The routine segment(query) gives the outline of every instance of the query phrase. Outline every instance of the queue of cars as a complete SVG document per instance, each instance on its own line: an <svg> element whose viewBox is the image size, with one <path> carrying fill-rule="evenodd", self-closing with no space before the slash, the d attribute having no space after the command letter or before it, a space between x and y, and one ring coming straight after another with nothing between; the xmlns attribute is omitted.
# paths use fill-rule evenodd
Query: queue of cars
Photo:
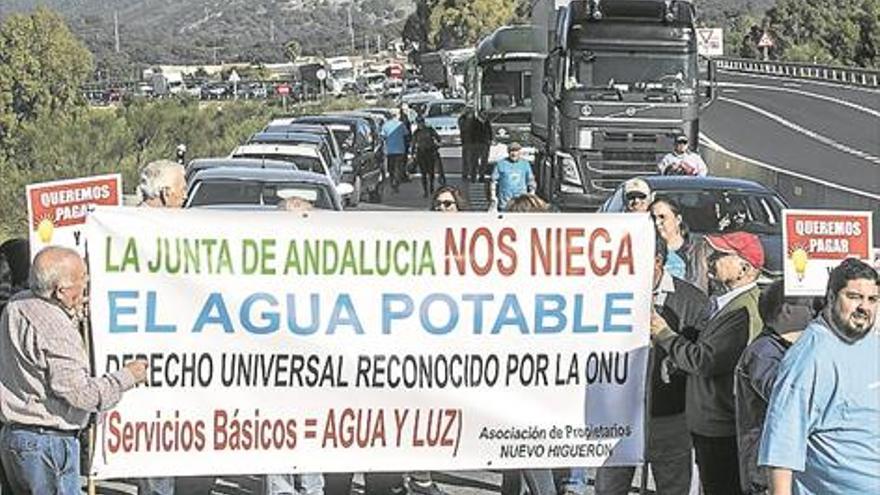
<svg viewBox="0 0 880 495"><path fill-rule="evenodd" d="M344 206L355 207L362 199L381 203L384 183L388 174L381 129L385 121L394 112L390 109L374 108L355 111L277 119L272 121L225 157L192 160L187 166L188 199L186 207L274 208L281 199L297 196L310 202L317 208L339 210Z"/></svg>

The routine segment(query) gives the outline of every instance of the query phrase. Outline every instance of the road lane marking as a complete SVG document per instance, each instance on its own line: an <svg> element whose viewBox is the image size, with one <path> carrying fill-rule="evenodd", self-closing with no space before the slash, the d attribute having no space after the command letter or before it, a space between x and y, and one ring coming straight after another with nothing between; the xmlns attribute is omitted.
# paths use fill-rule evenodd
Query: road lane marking
<svg viewBox="0 0 880 495"><path fill-rule="evenodd" d="M880 157L875 156L861 150L856 149L814 131L805 128L778 115L751 104L725 97L718 97L719 100L738 106L757 113L786 127L792 130L833 148L837 150L867 161L880 166Z"/></svg>
<svg viewBox="0 0 880 495"><path fill-rule="evenodd" d="M798 172L788 170L740 154L727 149L713 140L704 133L700 133L700 141L719 152L730 156L736 159L749 163L758 167L797 178L824 186L871 199L880 201L880 194L875 194L825 180Z"/></svg>
<svg viewBox="0 0 880 495"><path fill-rule="evenodd" d="M767 86L745 83L725 83L718 83L722 89L730 87L737 88L758 89L791 93L818 99L841 105L859 111L866 113L875 117L880 118L880 112L868 107L830 96L794 89L787 87L781 87Z"/></svg>
<svg viewBox="0 0 880 495"><path fill-rule="evenodd" d="M839 89L843 89L866 93L880 94L879 89L857 86L850 86L845 84L829 82L820 80L805 78L795 78L803 84L812 84ZM755 73L734 71L720 68L717 72L734 76L751 77L763 79L767 79L777 81L789 81L794 78L788 77L777 77L769 75Z"/></svg>

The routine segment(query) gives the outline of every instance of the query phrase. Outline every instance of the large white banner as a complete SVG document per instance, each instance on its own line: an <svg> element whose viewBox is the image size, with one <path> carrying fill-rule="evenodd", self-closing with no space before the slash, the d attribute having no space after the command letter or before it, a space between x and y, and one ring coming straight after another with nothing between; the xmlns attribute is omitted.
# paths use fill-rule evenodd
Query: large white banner
<svg viewBox="0 0 880 495"><path fill-rule="evenodd" d="M148 384L127 393L118 406L100 417L93 473L100 478L164 475L433 470L640 464L643 458L643 413L653 258L653 229L646 214L530 214L509 215L372 212L231 212L100 207L88 220L92 328L97 372L113 371L136 356L149 360Z"/></svg>

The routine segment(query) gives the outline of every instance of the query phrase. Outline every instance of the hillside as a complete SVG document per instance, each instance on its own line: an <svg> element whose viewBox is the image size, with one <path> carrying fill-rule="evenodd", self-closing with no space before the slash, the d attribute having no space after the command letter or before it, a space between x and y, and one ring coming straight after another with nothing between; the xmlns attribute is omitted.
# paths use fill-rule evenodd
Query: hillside
<svg viewBox="0 0 880 495"><path fill-rule="evenodd" d="M347 30L349 0L1 0L0 17L44 5L62 13L75 33L84 41L101 62L116 58L118 63L211 63L215 61L284 61L283 44L292 39L300 43L304 54L332 54L350 50L351 40ZM405 18L414 9L412 0L353 0L352 17L358 50L363 48L366 36L374 47L377 35L382 35L384 41L398 36ZM113 9L118 11L122 57L113 54Z"/></svg>

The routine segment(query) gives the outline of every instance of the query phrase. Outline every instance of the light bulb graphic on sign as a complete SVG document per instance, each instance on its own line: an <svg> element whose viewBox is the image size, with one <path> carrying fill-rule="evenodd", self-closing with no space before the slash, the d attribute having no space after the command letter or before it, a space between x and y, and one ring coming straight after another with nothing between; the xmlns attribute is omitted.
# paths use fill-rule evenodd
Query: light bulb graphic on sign
<svg viewBox="0 0 880 495"><path fill-rule="evenodd" d="M799 281L803 281L809 258L807 252L804 248L799 246L793 250L790 256L795 269L795 272Z"/></svg>

